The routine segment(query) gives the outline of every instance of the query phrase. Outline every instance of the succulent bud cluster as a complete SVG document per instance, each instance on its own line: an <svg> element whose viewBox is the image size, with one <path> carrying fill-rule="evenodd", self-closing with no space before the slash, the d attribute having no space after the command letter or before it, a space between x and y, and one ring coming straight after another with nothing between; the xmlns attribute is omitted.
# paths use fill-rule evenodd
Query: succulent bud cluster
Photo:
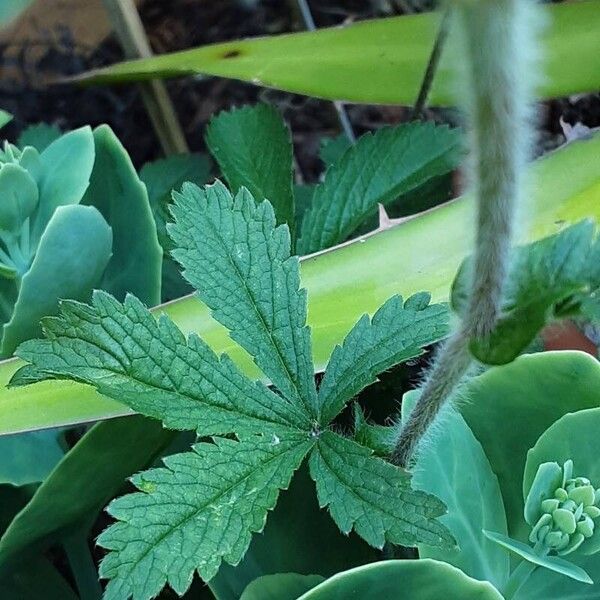
<svg viewBox="0 0 600 600"><path fill-rule="evenodd" d="M38 151L31 146L21 150L6 141L0 153L0 276L11 279L26 271L32 259L32 254L28 236L23 236L23 227L27 219L31 217L38 205L39 198L38 183L38 176L41 169L40 157Z"/></svg>
<svg viewBox="0 0 600 600"><path fill-rule="evenodd" d="M595 520L600 516L600 489L596 489L586 477L573 477L573 460L567 460L562 468L556 463L543 463L539 467L526 501L525 518L532 528L529 540L550 552L554 552L560 555L566 555L576 550L592 537L598 537Z"/></svg>

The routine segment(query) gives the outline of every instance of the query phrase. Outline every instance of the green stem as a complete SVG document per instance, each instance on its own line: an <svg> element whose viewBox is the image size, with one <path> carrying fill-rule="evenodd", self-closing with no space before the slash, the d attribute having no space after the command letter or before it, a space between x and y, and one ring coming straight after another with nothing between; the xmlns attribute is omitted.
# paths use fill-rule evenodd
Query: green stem
<svg viewBox="0 0 600 600"><path fill-rule="evenodd" d="M533 572L539 566L524 559L513 572L508 580L505 588L503 592L503 597L507 600L511 600L522 587Z"/></svg>
<svg viewBox="0 0 600 600"><path fill-rule="evenodd" d="M417 99L414 106L411 116L411 120L419 119L425 107L441 57L442 53L449 31L449 26L450 8L447 8L444 13L437 34L423 78Z"/></svg>
<svg viewBox="0 0 600 600"><path fill-rule="evenodd" d="M81 600L100 600L102 596L102 591L97 572L88 544L85 532L80 531L72 536L64 540L63 544L79 594Z"/></svg>

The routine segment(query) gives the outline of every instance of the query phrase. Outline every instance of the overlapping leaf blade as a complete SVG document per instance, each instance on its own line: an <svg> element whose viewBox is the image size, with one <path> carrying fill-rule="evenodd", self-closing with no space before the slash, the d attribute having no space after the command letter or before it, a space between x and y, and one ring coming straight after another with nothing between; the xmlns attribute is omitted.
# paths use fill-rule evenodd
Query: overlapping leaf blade
<svg viewBox="0 0 600 600"><path fill-rule="evenodd" d="M317 485L317 493L320 505L329 507L332 517L342 532L347 533L353 529L371 545L382 548L386 541L411 546L419 542L435 546L452 545L454 541L448 530L435 519L446 512L443 503L427 493L410 489L410 475L405 471L372 455L372 451L333 432L323 432L310 458L310 472Z"/></svg>
<svg viewBox="0 0 600 600"><path fill-rule="evenodd" d="M61 130L55 125L43 123L37 123L29 126L22 131L18 138L17 143L18 147L22 149L27 146L32 146L38 150L38 152L42 152L53 142L61 136Z"/></svg>
<svg viewBox="0 0 600 600"><path fill-rule="evenodd" d="M40 379L51 377L66 377L94 385L100 393L119 400L142 414L160 419L171 429L197 429L200 434L208 434L278 431L306 425L308 418L300 410L258 382L253 382L243 375L226 355L219 358L198 336L192 335L187 340L170 320L163 316L157 321L138 300L129 295L122 305L106 292L95 292L91 306L73 302L63 302L60 317L47 319L45 323L46 339L26 341L19 349L19 355L33 365ZM23 383L31 383L31 368L22 372ZM19 372L12 383L19 384Z"/></svg>
<svg viewBox="0 0 600 600"><path fill-rule="evenodd" d="M478 359L489 364L502 364L512 361L534 338L547 322L557 318L583 314L596 319L595 309L600 283L600 239L597 235L595 224L590 220L584 220L554 235L516 250L507 286L503 315L488 339L472 340L471 349ZM452 288L452 306L461 315L467 308L467 292L472 270L472 259L468 258L461 267Z"/></svg>
<svg viewBox="0 0 600 600"><path fill-rule="evenodd" d="M167 582L177 593L182 594L189 588L195 569L204 580L210 580L216 573L222 560L236 565L247 550L253 532L261 531L265 524L267 512L275 506L279 490L287 488L294 470L298 467L312 443L305 434L285 438L254 438L239 442L218 437L213 442L194 445L193 451L164 458L165 468L153 469L132 478L139 491L111 502L108 511L119 520L99 537L99 544L112 551L102 563L100 575L111 579L105 594L105 600L122 600L131 596L138 600L145 600L155 597Z"/></svg>
<svg viewBox="0 0 600 600"><path fill-rule="evenodd" d="M221 113L212 119L207 130L206 141L232 191L236 193L242 186L248 189L257 202L261 202L266 198L273 206L278 225L287 223L294 236L294 197L292 185L293 160L291 135L277 110L263 103L256 105Z"/></svg>
<svg viewBox="0 0 600 600"><path fill-rule="evenodd" d="M168 228L177 248L172 254L184 266L184 275L197 290L202 301L210 307L214 317L230 330L231 337L253 356L256 364L286 398L298 405L304 404L310 414L316 417L316 392L313 375L310 332L306 325L307 307L306 291L300 288L298 257L290 257L290 232L285 226L275 227L275 216L269 202L257 203L244 187L233 197L223 184L218 182L202 189L192 185L184 185L181 194L175 194L176 204L173 210L176 223Z"/></svg>
<svg viewBox="0 0 600 600"><path fill-rule="evenodd" d="M302 232L298 245L299 254L307 254L332 246L345 240L365 218L375 213L378 205L393 202L401 195L423 184L432 178L447 173L456 167L462 158L460 134L458 130L427 123L414 122L391 128L383 128L376 133L362 136L356 145L346 151L338 162L327 171L324 182L315 189L310 209L305 213L302 223Z"/></svg>
<svg viewBox="0 0 600 600"><path fill-rule="evenodd" d="M198 185L206 183L210 169L210 162L206 156L199 153L174 155L144 164L138 176L147 188L148 198L155 220L159 241L164 250L172 248L172 243L166 232L166 224L170 219L169 206L172 200L171 196L172 190L181 188L184 182L189 181Z"/></svg>
<svg viewBox="0 0 600 600"><path fill-rule="evenodd" d="M429 296L425 294L416 294L403 303L402 297L395 295L379 308L372 318L365 314L347 335L342 345L336 346L329 362L318 392L318 399L323 422L329 422L335 417L349 400L367 386L375 382L378 374L402 362L420 355L423 351L423 347L438 341L446 335L449 329L447 308L444 304L429 305Z"/></svg>

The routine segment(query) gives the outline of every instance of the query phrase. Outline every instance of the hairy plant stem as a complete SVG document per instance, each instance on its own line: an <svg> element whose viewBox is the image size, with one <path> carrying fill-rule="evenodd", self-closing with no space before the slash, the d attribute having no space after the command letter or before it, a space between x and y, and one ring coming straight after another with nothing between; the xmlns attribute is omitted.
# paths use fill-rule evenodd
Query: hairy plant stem
<svg viewBox="0 0 600 600"><path fill-rule="evenodd" d="M468 72L466 107L470 123L472 155L471 178L478 209L474 254L474 268L470 300L462 325L441 349L425 379L420 398L398 438L392 457L393 463L407 467L418 444L443 406L467 372L472 361L469 349L469 339L486 337L493 330L500 313L503 289L508 269L515 209L521 187L522 173L529 146L528 123L528 89L531 76L527 70L529 23L529 0L451 0L449 6L457 14Z"/></svg>

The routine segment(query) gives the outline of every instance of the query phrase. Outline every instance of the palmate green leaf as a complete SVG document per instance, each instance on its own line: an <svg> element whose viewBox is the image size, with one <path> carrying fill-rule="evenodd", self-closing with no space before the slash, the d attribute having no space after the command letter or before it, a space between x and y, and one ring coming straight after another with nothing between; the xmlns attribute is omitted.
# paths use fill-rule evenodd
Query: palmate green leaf
<svg viewBox="0 0 600 600"><path fill-rule="evenodd" d="M153 598L167 582L177 593L182 594L190 587L195 570L205 580L210 580L216 573L222 561L237 565L243 556L251 540L251 533L261 531L264 527L268 511L275 506L279 490L287 488L293 474L314 442L305 433L283 437L250 438L240 442L217 437L213 443L196 444L191 452L171 456L164 459L165 467L148 471L134 477L132 481L140 491L113 501L107 511L119 521L99 536L98 543L111 551L101 565L100 575L111 579L105 593L105 600L122 600L131 596L136 600Z"/></svg>
<svg viewBox="0 0 600 600"><path fill-rule="evenodd" d="M377 375L400 363L423 354L423 347L438 341L449 332L448 311L445 305L429 305L429 294L418 294L411 297L404 302L401 296L393 296L370 318L365 314L347 335L342 345L336 346L332 354L318 392L318 399L322 420L328 423L340 412L346 403L363 389L377 380Z"/></svg>
<svg viewBox="0 0 600 600"><path fill-rule="evenodd" d="M309 301L308 322L311 328L314 362L317 371L323 371L333 349L366 311L371 315L393 294L412 294L421 290L429 290L435 302L447 299L449 286L462 260L469 253L472 241L466 224L473 219L473 197L465 196L389 229L347 245L300 261L302 284L308 291ZM518 244L524 244L557 232L557 223L574 223L586 217L600 219L600 134L571 143L531 164L529 180L537 182L526 193L524 210L529 217L518 232ZM82 423L127 414L128 409L111 399L97 394L87 386L72 382L48 381L25 389L0 387L0 435L36 429ZM208 308L194 297L187 297L155 309L155 313L165 312L185 332L198 332L219 353L226 351L243 372L253 377L261 375L246 352L231 340L226 329L212 319ZM24 363L16 359L0 363L0 383L6 385L14 373Z"/></svg>
<svg viewBox="0 0 600 600"><path fill-rule="evenodd" d="M199 297L212 311L214 318L230 330L230 336L252 356L256 364L286 398L297 405L304 405L308 413L316 418L316 389L314 383L310 331L306 325L307 309L306 290L300 289L299 262L297 256L290 257L290 232L285 226L275 227L275 215L269 202L257 203L245 188L240 189L234 198L221 182L201 189L192 185L184 185L181 194L175 194L176 204L173 209L175 223L168 228L177 248L172 255L183 265L185 278L198 290Z"/></svg>
<svg viewBox="0 0 600 600"><path fill-rule="evenodd" d="M489 364L502 364L513 361L527 346L545 325L553 319L584 314L594 317L593 308L600 285L600 239L596 235L596 225L590 220L584 220L554 235L518 249L515 254L508 281L503 315L489 338L472 340L471 348L477 359ZM471 277L472 259L467 259L461 267L452 288L452 306L460 315L466 310L469 282Z"/></svg>
<svg viewBox="0 0 600 600"><path fill-rule="evenodd" d="M258 203L266 198L272 204L278 224L287 223L294 239L295 221L294 197L292 183L293 160L291 135L277 109L263 103L221 113L211 119L206 135L206 141L233 193L237 192L242 186L246 187Z"/></svg>
<svg viewBox="0 0 600 600"><path fill-rule="evenodd" d="M431 495L410 490L410 476L403 470L373 456L370 450L327 430L329 419L319 419L310 355L310 338L306 323L306 292L299 289L298 258L290 258L288 227L277 227L270 203L257 204L247 190L241 189L235 199L221 183L201 190L191 185L175 198L175 239L184 243L178 257L186 266L190 279L200 287L200 296L216 308L215 313L260 360L279 394L243 375L226 354L218 358L205 342L193 334L187 339L165 315L156 320L140 301L129 295L122 304L106 292L95 292L90 306L65 300L60 316L44 320L46 339L24 342L18 353L30 363L16 374L13 383L19 385L51 378L66 378L86 383L144 414L161 419L169 428L194 429L201 435L236 434L238 441L223 437L194 447L193 452L166 459L166 468L147 472L133 481L141 492L116 501L109 512L119 521L99 539L112 552L103 564L102 573L110 579L107 598L145 600L154 596L167 581L178 593L186 590L196 569L206 581L214 576L222 560L237 565L247 549L251 533L263 528L267 510L273 507L279 490L285 488L306 454L318 444L310 462L321 505L329 505L337 525L346 533L352 528L370 544L379 547L387 540L407 544L425 542L434 545L452 544L450 533L434 519L443 513L443 505ZM418 329L419 315L430 309L427 294L418 294L403 304L398 298L382 310L400 309L404 319L411 312ZM412 345L432 339L430 330L423 337L406 335ZM380 367L402 358L392 352L392 358L380 358ZM300 382L293 395L285 392L296 380ZM351 360L349 344L344 358Z"/></svg>
<svg viewBox="0 0 600 600"><path fill-rule="evenodd" d="M419 541L434 546L446 546L454 544L454 540L446 528L433 519L445 513L444 504L432 495L410 489L410 473L372 455L372 451L329 430L321 434L309 461L311 475L316 483L320 507L328 507L332 517L342 532L348 533L353 529L371 545L382 549L386 541L411 546Z"/></svg>
<svg viewBox="0 0 600 600"><path fill-rule="evenodd" d="M157 321L139 300L129 294L122 305L106 292L95 291L91 306L65 300L61 306L61 316L44 320L45 340L30 340L19 346L19 355L35 366L35 375L27 367L15 375L12 385L29 384L36 378L66 377L95 386L99 392L126 404L142 414L160 419L169 427L175 429L195 429L202 435L237 433L256 433L308 427L309 417L298 408L277 395L260 382L253 382L243 375L226 355L219 357L195 334L187 339L165 315Z"/></svg>
<svg viewBox="0 0 600 600"><path fill-rule="evenodd" d="M458 165L462 157L460 131L428 123L413 122L395 127L386 127L375 133L362 136L355 146L345 152L340 160L326 171L325 179L315 190L311 206L304 215L298 249L299 254L307 254L332 246L345 240L365 218L375 213L379 204L385 205L394 201L401 195L423 184L432 178L449 172Z"/></svg>

